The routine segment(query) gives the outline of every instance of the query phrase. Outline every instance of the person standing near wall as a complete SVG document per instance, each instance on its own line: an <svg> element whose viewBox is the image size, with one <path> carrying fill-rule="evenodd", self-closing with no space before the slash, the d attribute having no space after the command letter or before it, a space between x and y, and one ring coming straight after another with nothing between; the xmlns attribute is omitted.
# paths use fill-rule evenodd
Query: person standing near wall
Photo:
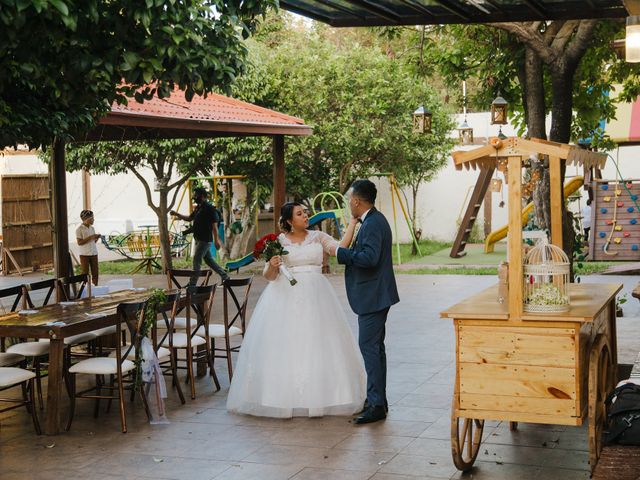
<svg viewBox="0 0 640 480"><path fill-rule="evenodd" d="M588 199L585 206L583 207L581 212L582 220L583 231L586 243L588 244L589 240L589 235L591 227L591 201L592 200Z"/></svg>
<svg viewBox="0 0 640 480"><path fill-rule="evenodd" d="M96 234L95 230L93 226L94 220L94 216L92 210L84 210L79 214L82 221L80 226L76 229L76 236L79 250L81 270L83 274L91 273L92 281L94 285L98 284L99 269L98 262L98 255L96 242L101 238L101 234Z"/></svg>
<svg viewBox="0 0 640 480"><path fill-rule="evenodd" d="M173 210L169 211L171 215L184 221L188 221L193 222L193 234L195 242L195 248L193 254L193 268L194 272L199 272L203 261L221 277L223 284L229 277L225 269L216 263L211 253L212 242L218 251L221 247L221 243L218 232L218 226L221 220L220 215L214 206L207 201L208 193L206 189L202 187L198 187L194 189L194 201L197 205L193 212L188 216L180 214ZM197 282L197 274L190 279L189 285L195 285Z"/></svg>

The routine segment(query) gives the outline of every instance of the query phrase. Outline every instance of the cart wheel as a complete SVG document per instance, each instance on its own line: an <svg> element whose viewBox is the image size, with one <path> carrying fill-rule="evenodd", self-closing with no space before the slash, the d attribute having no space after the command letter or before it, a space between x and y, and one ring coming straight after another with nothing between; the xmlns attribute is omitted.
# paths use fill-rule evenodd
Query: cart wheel
<svg viewBox="0 0 640 480"><path fill-rule="evenodd" d="M606 414L604 402L606 398L613 379L613 367L611 357L611 352L608 339L603 335L598 335L593 343L590 351L589 366L588 404L589 426L589 462L592 473L598 461L602 448L602 440L603 430L605 426Z"/></svg>
<svg viewBox="0 0 640 480"><path fill-rule="evenodd" d="M482 438L484 424L484 420L462 418L458 417L452 416L451 427L451 444L453 461L456 467L462 471L469 471L472 467L478 454Z"/></svg>

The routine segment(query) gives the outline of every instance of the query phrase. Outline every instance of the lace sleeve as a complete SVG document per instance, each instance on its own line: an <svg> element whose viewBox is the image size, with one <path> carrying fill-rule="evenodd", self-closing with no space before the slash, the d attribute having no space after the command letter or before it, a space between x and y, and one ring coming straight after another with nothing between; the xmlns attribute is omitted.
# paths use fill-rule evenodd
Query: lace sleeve
<svg viewBox="0 0 640 480"><path fill-rule="evenodd" d="M314 240L322 244L323 250L328 254L331 248L332 247L337 247L339 244L339 242L329 235L321 231L315 231L316 238Z"/></svg>

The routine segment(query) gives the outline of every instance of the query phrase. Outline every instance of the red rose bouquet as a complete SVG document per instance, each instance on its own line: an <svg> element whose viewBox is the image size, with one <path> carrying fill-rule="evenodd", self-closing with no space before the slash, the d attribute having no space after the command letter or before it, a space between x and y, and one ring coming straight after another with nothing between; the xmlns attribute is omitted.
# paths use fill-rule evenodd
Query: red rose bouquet
<svg viewBox="0 0 640 480"><path fill-rule="evenodd" d="M263 257L267 262L276 255L281 256L287 255L288 253L279 241L277 235L273 234L267 234L258 240L254 246L253 257L256 259ZM287 279L291 285L295 285L297 282L285 265L280 265L279 270Z"/></svg>

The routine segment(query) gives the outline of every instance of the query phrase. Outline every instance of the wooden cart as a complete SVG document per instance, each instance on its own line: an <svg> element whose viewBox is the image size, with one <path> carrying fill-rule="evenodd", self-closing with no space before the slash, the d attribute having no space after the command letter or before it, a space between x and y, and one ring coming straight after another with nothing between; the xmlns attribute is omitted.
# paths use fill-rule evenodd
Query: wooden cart
<svg viewBox="0 0 640 480"><path fill-rule="evenodd" d="M494 140L490 145L470 151L453 153L457 168L507 167L509 192L509 225L508 248L509 263L508 298L499 301L498 286L493 287L464 300L441 313L441 317L453 319L456 337L456 374L451 417L451 444L454 463L458 469L466 471L471 468L479 452L485 420L509 421L514 429L518 422L570 425L581 425L588 416L590 465L594 468L601 450L600 440L604 423L604 397L614 386L617 363L615 297L623 286L608 284L569 284L570 310L562 313L528 313L523 311L523 280L521 198L523 162L532 155L547 155L550 167L552 216L551 221L551 241L558 246L562 245L560 166L562 160L602 167L606 157L592 152L578 151L574 147L543 141L511 138L504 141Z"/></svg>

